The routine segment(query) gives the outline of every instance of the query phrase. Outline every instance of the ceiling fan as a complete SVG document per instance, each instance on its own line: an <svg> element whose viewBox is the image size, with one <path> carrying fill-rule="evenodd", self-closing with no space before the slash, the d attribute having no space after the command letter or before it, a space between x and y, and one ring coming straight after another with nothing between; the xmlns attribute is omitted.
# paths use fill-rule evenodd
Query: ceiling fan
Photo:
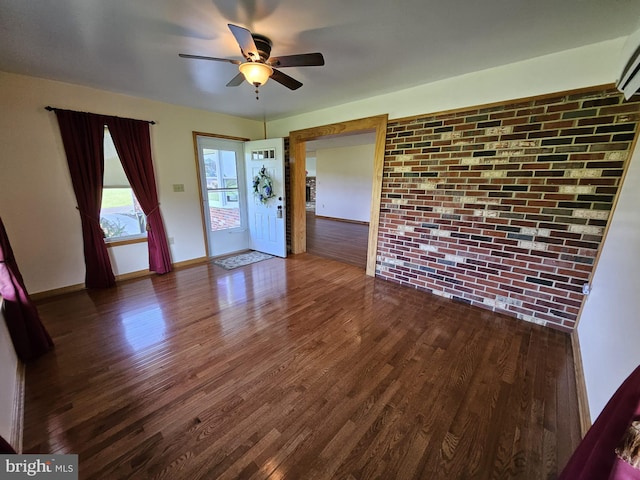
<svg viewBox="0 0 640 480"><path fill-rule="evenodd" d="M275 68L315 66L324 66L324 56L320 53L312 53L300 54L277 57L270 57L272 43L270 39L262 35L254 33L245 28L231 24L227 25L237 41L245 61L231 59L185 54L178 54L183 58L208 60L231 63L239 66L240 72L226 84L227 88L241 85L244 80L256 87L256 95L258 87L264 84L270 78L292 90L300 88L303 84L297 80Z"/></svg>

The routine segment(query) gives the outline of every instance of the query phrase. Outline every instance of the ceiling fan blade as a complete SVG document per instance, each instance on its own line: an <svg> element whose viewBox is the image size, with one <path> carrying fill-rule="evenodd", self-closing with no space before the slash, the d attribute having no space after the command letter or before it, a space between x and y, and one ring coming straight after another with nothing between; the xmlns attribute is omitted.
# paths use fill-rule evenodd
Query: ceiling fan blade
<svg viewBox="0 0 640 480"><path fill-rule="evenodd" d="M183 58L197 59L214 61L231 63L237 65L238 65L243 62L238 60L222 58L204 56L185 54L180 53L179 56Z"/></svg>
<svg viewBox="0 0 640 480"><path fill-rule="evenodd" d="M248 29L238 26L229 23L228 26L238 43L244 56L249 59L256 61L260 60L260 56L254 41L252 34Z"/></svg>
<svg viewBox="0 0 640 480"><path fill-rule="evenodd" d="M271 66L281 68L286 67L309 66L321 66L325 64L323 54L318 52L314 53L301 54L277 57L270 58L268 62Z"/></svg>
<svg viewBox="0 0 640 480"><path fill-rule="evenodd" d="M273 68L273 73L270 78L279 83L292 90L295 90L301 87L303 84L297 80Z"/></svg>
<svg viewBox="0 0 640 480"><path fill-rule="evenodd" d="M225 85L228 87L235 87L240 85L244 82L245 78L243 74L240 72L232 79Z"/></svg>

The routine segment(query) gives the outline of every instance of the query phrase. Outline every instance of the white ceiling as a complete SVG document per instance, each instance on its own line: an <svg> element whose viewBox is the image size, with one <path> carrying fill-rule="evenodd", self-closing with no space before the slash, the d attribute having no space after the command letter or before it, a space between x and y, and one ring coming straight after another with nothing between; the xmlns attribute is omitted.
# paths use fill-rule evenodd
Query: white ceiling
<svg viewBox="0 0 640 480"><path fill-rule="evenodd" d="M236 0L0 0L0 70L64 81L171 103L261 120L271 120L419 85L466 73L628 35L636 28L640 9L640 0ZM231 22L272 38L272 56L321 51L327 61L324 67L287 68L282 70L305 84L298 91L290 91L272 80L261 88L260 101L256 101L252 86L224 87L238 71L233 64L178 58L179 53L242 59L236 41L226 26Z"/></svg>

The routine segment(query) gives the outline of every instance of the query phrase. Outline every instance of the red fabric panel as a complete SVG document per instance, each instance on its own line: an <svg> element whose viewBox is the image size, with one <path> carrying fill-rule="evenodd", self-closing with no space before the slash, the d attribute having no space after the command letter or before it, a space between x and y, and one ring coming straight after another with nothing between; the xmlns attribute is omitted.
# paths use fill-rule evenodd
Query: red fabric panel
<svg viewBox="0 0 640 480"><path fill-rule="evenodd" d="M608 480L636 480L640 479L640 471L624 461L617 457L609 477L608 476Z"/></svg>
<svg viewBox="0 0 640 480"><path fill-rule="evenodd" d="M30 298L14 257L13 252L2 220L0 217L0 294L4 298L3 313L12 342L19 359L24 362L37 358L50 350L53 346L53 341L44 327L39 316L37 309Z"/></svg>
<svg viewBox="0 0 640 480"><path fill-rule="evenodd" d="M627 464L622 465L615 452L631 422L640 419L640 367L637 367L632 373L622 384L612 397L576 449L558 480L636 480L640 479L640 471Z"/></svg>
<svg viewBox="0 0 640 480"><path fill-rule="evenodd" d="M105 119L128 180L147 218L148 247L149 251L149 269L160 274L170 272L172 267L167 238L159 206L153 166L148 122L116 117L105 117Z"/></svg>
<svg viewBox="0 0 640 480"><path fill-rule="evenodd" d="M85 282L86 288L107 288L115 285L115 280L100 224L100 213L103 185L104 163L104 119L101 115L63 110L55 110L67 158L68 165L81 219L86 270Z"/></svg>

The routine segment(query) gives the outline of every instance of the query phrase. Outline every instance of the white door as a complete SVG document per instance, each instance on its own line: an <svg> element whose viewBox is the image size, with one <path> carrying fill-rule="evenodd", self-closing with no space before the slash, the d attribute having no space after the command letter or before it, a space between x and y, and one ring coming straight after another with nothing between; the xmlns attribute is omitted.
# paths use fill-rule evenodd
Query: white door
<svg viewBox="0 0 640 480"><path fill-rule="evenodd" d="M249 248L249 239L246 216L246 197L244 193L248 188L245 184L244 157L244 142L198 135L197 140L201 193L209 256L220 256Z"/></svg>
<svg viewBox="0 0 640 480"><path fill-rule="evenodd" d="M247 204L248 222L250 237L250 249L286 258L286 230L284 156L284 142L282 138L245 142L245 164L247 191Z"/></svg>

